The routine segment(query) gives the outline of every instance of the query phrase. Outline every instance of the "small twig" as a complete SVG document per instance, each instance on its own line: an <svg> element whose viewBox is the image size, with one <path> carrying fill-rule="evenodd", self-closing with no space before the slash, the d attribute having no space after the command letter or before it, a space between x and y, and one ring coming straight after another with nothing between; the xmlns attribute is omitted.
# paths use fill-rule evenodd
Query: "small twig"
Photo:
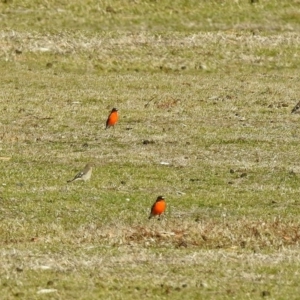
<svg viewBox="0 0 300 300"><path fill-rule="evenodd" d="M150 102L157 97L156 95L154 96L146 103L144 107L145 107L145 108L149 106Z"/></svg>

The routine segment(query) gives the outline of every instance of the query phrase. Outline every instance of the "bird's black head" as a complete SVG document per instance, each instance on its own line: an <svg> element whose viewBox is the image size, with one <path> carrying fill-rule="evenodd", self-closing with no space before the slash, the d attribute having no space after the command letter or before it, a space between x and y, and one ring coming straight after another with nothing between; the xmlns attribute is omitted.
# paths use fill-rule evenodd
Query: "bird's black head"
<svg viewBox="0 0 300 300"><path fill-rule="evenodd" d="M158 196L156 200L156 201L160 201L166 199L162 196Z"/></svg>

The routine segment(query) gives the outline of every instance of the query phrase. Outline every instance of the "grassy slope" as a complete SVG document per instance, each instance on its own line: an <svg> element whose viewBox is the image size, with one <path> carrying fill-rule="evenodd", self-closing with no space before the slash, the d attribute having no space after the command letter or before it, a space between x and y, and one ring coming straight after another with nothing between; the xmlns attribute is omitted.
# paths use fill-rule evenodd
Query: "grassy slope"
<svg viewBox="0 0 300 300"><path fill-rule="evenodd" d="M11 157L9 161L1 159L0 212L1 263L0 278L2 298L51 299L125 299L156 298L189 299L260 298L264 296L296 299L298 294L299 244L299 132L299 116L289 114L299 97L299 26L300 6L298 1L261 1L255 4L227 1L128 1L46 1L8 1L1 1L0 64L2 88L0 92L1 114L1 157ZM164 194L168 202L167 218L160 222L147 220L150 206L158 194ZM88 161L96 161L96 166L91 182L66 185L66 181ZM120 109L121 119L115 130L103 131L108 112L114 105ZM52 293L44 295L43 288Z"/></svg>

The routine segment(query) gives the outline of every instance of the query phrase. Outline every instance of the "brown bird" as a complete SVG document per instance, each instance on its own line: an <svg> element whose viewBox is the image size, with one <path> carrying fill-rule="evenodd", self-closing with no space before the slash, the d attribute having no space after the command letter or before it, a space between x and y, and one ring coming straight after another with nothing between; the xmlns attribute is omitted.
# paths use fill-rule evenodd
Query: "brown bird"
<svg viewBox="0 0 300 300"><path fill-rule="evenodd" d="M113 108L110 113L106 122L106 128L104 129L108 129L110 127L116 126L115 125L118 121L119 117L118 113L118 109L114 108Z"/></svg>
<svg viewBox="0 0 300 300"><path fill-rule="evenodd" d="M90 179L92 174L92 169L94 165L94 163L88 163L84 168L84 169L77 173L73 179L66 182L70 183L69 182L81 180L86 181Z"/></svg>
<svg viewBox="0 0 300 300"><path fill-rule="evenodd" d="M158 215L158 219L160 219L160 216L165 212L166 206L165 198L162 196L158 196L155 203L152 205L151 210L149 217L150 220L153 217Z"/></svg>
<svg viewBox="0 0 300 300"><path fill-rule="evenodd" d="M298 114L296 113L300 113L300 100L292 110L291 113Z"/></svg>

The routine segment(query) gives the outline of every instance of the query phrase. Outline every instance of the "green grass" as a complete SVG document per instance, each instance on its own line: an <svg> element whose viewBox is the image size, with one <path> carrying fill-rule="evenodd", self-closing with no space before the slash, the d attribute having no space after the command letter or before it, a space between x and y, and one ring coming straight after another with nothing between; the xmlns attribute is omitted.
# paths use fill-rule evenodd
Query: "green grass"
<svg viewBox="0 0 300 300"><path fill-rule="evenodd" d="M262 299L297 299L299 292L299 175L299 115L291 115L291 110L299 100L299 1L200 1L5 1L0 2L0 70L2 87L0 91L0 201L0 265L1 299ZM151 205L160 193L166 197L168 206L165 218L160 221L148 218ZM90 160L96 164L91 181L66 183ZM115 129L104 130L107 116L113 106L120 110L120 120Z"/></svg>

